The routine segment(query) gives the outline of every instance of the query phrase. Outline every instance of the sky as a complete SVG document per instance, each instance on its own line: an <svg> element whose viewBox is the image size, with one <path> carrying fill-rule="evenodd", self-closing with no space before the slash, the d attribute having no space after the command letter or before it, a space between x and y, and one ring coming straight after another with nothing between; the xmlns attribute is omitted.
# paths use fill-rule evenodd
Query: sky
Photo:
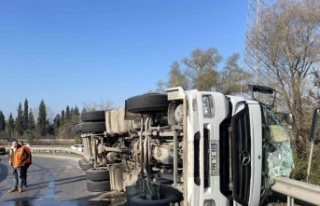
<svg viewBox="0 0 320 206"><path fill-rule="evenodd" d="M104 0L0 0L0 108L7 118L10 112L15 116L19 102L23 103L27 97L29 104L29 108L36 110L42 99L53 114L60 113L68 104L71 108L76 105L81 109L86 103L95 102L112 101L114 108L124 106L125 99L156 89L156 81L161 80L166 81L168 72L173 61L179 61L184 57L188 57L193 49L200 48L205 50L211 47L215 47L225 59L230 55L236 52L243 55L248 1L242 0L205 0L197 1L159 0L138 0L132 1Z"/></svg>

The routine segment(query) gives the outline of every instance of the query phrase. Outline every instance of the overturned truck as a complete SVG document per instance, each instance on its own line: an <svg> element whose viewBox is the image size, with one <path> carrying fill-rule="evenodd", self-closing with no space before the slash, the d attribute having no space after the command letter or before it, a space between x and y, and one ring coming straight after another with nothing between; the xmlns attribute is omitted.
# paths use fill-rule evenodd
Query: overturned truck
<svg viewBox="0 0 320 206"><path fill-rule="evenodd" d="M105 111L87 112L82 114L82 123L76 126L76 130L80 132L84 145L84 155L86 159L79 163L81 167L87 171L88 189L92 191L108 190L126 192L128 205L203 205L207 206L222 205L250 205L255 206L261 204L275 176L289 176L293 163L289 137L283 122L292 123L293 119L291 114L281 114L282 120L272 111L275 95L275 90L264 86L249 85L254 100L248 100L242 97L225 95L217 92L208 92L195 90L185 91L181 87L167 89L166 94L159 94L151 93L132 97L126 100L124 108ZM263 103L256 98L253 93L266 94L272 97L272 104Z"/></svg>

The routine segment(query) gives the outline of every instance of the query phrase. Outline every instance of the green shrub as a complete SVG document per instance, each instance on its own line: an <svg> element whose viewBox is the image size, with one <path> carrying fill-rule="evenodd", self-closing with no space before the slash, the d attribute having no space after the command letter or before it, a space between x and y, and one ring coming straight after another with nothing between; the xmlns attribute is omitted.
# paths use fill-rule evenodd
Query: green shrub
<svg viewBox="0 0 320 206"><path fill-rule="evenodd" d="M303 159L298 159L295 150L293 150L293 160L294 158L295 167L292 171L290 177L290 178L295 179L301 181L306 181L307 177L308 160L309 152L310 151L306 151L308 152L307 158ZM320 149L320 145L315 145L315 149L313 155L312 162L309 179L309 183L320 185Z"/></svg>

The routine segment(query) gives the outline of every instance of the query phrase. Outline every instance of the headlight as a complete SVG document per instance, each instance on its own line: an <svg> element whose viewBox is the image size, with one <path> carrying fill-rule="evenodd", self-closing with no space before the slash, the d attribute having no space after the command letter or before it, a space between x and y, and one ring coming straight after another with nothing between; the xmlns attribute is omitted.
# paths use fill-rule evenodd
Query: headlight
<svg viewBox="0 0 320 206"><path fill-rule="evenodd" d="M214 115L214 104L213 97L210 95L203 95L202 98L203 113L204 117L208 117L207 118L215 116Z"/></svg>

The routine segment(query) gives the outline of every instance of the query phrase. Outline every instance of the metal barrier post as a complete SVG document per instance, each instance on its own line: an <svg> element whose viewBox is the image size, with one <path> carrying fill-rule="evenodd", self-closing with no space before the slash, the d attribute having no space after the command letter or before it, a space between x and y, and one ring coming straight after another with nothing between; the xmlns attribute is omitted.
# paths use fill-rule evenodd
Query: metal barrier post
<svg viewBox="0 0 320 206"><path fill-rule="evenodd" d="M290 197L292 196L287 196L287 205L290 206L294 206L294 198Z"/></svg>

